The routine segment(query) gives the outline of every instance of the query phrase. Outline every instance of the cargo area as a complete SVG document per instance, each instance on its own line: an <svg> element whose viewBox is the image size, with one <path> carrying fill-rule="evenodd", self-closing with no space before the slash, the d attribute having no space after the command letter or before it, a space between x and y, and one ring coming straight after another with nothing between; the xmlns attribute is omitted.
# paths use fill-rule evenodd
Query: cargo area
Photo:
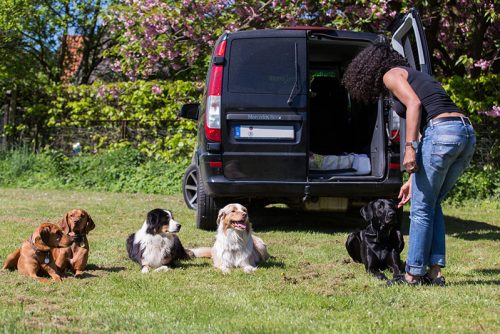
<svg viewBox="0 0 500 334"><path fill-rule="evenodd" d="M349 40L338 40L319 35L311 36L308 41L309 105L308 113L309 121L309 170L308 175L310 180L319 180L345 178L379 178L383 176L386 163L384 140L383 110L379 103L363 104L351 100L348 93L341 83L343 73L352 58L367 44L362 42Z"/></svg>

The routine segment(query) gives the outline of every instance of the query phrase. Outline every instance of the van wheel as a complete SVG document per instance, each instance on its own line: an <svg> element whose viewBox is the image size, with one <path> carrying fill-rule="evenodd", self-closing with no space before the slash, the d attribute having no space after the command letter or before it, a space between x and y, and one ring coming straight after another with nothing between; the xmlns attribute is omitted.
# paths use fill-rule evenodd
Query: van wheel
<svg viewBox="0 0 500 334"><path fill-rule="evenodd" d="M206 193L199 173L198 172L197 195L196 224L196 227L203 230L207 230L211 231L215 230L217 226L216 222L219 209L219 207L214 199Z"/></svg>
<svg viewBox="0 0 500 334"><path fill-rule="evenodd" d="M183 189L183 194L184 200L188 208L191 209L196 210L197 206L198 196L197 197L198 191L197 187L198 183L198 169L195 164L191 164L187 169L183 177L182 183Z"/></svg>

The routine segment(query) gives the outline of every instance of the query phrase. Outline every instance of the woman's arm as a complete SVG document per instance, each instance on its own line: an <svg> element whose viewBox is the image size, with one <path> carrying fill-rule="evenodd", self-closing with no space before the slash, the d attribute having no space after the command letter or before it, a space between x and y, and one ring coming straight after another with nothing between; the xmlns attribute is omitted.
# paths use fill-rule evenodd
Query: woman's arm
<svg viewBox="0 0 500 334"><path fill-rule="evenodd" d="M406 107L406 142L416 141L419 137L419 133L421 113L421 102L415 92L407 81L408 75L407 71L401 68L393 68L386 73L383 77L384 84L392 94L398 98ZM417 167L416 160L416 153L413 148L407 146L405 149L405 154L403 162L406 171L410 173L415 172Z"/></svg>

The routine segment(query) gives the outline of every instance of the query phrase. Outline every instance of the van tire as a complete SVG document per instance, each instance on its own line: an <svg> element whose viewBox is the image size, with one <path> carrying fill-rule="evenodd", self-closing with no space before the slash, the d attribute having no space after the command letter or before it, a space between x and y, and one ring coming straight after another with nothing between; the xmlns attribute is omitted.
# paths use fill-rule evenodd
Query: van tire
<svg viewBox="0 0 500 334"><path fill-rule="evenodd" d="M198 171L197 199L196 222L196 228L204 230L212 231L216 230L217 225L216 221L217 221L218 212L220 207L217 204L214 198L206 194L201 176Z"/></svg>
<svg viewBox="0 0 500 334"><path fill-rule="evenodd" d="M186 205L189 209L196 210L197 206L198 196L198 169L196 164L191 164L186 170L183 177L182 182L182 187L184 200Z"/></svg>

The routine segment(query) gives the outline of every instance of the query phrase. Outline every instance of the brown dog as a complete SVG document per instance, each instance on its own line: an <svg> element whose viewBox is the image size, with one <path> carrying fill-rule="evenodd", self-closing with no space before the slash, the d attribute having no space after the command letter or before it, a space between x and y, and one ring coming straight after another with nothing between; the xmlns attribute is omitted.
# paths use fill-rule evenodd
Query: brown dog
<svg viewBox="0 0 500 334"><path fill-rule="evenodd" d="M47 281L47 279L38 276L38 272L46 272L50 277L56 281L61 281L61 277L58 273L51 251L52 249L69 247L73 242L73 238L65 234L61 228L54 224L48 223L43 223L35 230L30 238L23 242L21 248L16 250L7 257L2 269L17 269L22 274L36 279L40 281Z"/></svg>
<svg viewBox="0 0 500 334"><path fill-rule="evenodd" d="M74 273L75 277L81 277L86 267L89 254L89 244L87 238L88 233L95 228L95 224L89 214L84 209L73 209L65 214L65 216L59 221L59 225L65 233L73 237L74 241L73 245L70 247L59 249L53 249L52 252L57 268L63 273L69 269Z"/></svg>

